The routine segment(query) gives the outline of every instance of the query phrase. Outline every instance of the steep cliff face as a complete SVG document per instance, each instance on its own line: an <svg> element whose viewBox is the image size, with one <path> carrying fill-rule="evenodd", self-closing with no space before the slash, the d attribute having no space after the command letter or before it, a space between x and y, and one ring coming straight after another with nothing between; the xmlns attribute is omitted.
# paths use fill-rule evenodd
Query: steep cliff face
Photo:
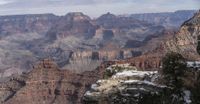
<svg viewBox="0 0 200 104"><path fill-rule="evenodd" d="M193 17L184 23L183 24L180 29L178 33L170 40L165 43L165 47L166 51L173 51L178 52L184 54L187 58L192 59L198 58L198 55L196 51L197 41L197 36L199 36L200 34L200 12L197 13L193 16L195 17Z"/></svg>

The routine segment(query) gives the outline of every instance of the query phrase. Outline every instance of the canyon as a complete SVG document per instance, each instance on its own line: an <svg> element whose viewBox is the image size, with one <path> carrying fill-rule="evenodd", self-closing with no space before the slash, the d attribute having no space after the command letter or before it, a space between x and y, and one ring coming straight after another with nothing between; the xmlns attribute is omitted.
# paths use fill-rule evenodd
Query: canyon
<svg viewBox="0 0 200 104"><path fill-rule="evenodd" d="M190 20L186 12L186 18L180 21L184 21L179 30L170 29L165 27L167 25L160 25L136 19L132 17L122 16L117 16L110 13L105 14L94 20L82 13L69 13L64 16L56 16L52 14L15 16L0 17L0 28L1 32L0 47L0 66L1 70L0 97L1 104L82 104L89 99L85 99L87 94L86 91L91 91L91 85L95 83L98 80L104 78L104 74L108 68L113 65L120 64L128 65L134 67L135 73L144 72L158 72L162 63L162 58L168 51L175 51L184 55L187 59L194 60L198 60L199 56L197 56L196 50L197 36L200 34L199 29L199 25L200 11L193 16ZM142 77L132 76L141 82L145 89L151 90L156 93L155 89L163 90L162 88L151 83L149 88L149 82L145 84L145 78L150 81L146 76ZM118 79L114 79L115 82L121 86L129 86L129 83L122 84L118 83ZM107 82L101 84L103 86L107 86ZM138 84L133 82L133 87ZM178 29L179 24L175 25ZM126 92L126 89L121 90ZM94 93L99 92L95 90ZM113 82L109 85L112 86ZM108 79L108 81L113 79ZM153 87L154 89L149 89Z"/></svg>
<svg viewBox="0 0 200 104"><path fill-rule="evenodd" d="M169 29L164 26L166 25L160 24L150 23L145 20L140 20L131 16L118 16L111 13L107 13L95 19L92 19L88 16L82 13L77 12L73 13L74 12L66 14L65 16L57 16L53 14L39 14L7 16L0 16L0 65L1 77L7 77L13 74L25 72L29 71L39 60L51 57L58 65L60 68L74 70L79 73L86 71L93 70L103 61L118 60L139 56L155 49L164 36L169 36L178 30L174 29ZM195 11L179 11L172 14L181 13L183 18L180 18L180 22L189 19Z"/></svg>

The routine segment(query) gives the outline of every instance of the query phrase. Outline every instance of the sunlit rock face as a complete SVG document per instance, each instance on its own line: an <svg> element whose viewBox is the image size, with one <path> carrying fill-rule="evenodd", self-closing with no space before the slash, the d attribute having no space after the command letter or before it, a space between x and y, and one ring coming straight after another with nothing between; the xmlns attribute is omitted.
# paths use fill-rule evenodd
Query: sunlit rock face
<svg viewBox="0 0 200 104"><path fill-rule="evenodd" d="M200 12L197 13L190 19L183 23L180 29L176 35L175 36L175 37L165 43L167 45L165 45L166 50L174 51L184 54L184 56L185 56L190 59L194 59L198 58L198 55L196 51L197 41L197 36L199 36L200 34Z"/></svg>

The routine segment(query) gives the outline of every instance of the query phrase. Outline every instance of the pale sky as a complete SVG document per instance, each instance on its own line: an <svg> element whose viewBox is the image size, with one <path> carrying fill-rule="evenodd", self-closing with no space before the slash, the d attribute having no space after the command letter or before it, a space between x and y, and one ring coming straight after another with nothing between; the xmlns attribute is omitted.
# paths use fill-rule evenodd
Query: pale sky
<svg viewBox="0 0 200 104"><path fill-rule="evenodd" d="M116 14L128 14L139 13L160 12L170 12L178 10L194 10L200 9L200 0L0 0L0 15L4 15L23 14L30 14L49 13L53 13L57 15L64 15L68 13L69 12L82 12L87 15L94 17L96 17L102 14L109 12Z"/></svg>

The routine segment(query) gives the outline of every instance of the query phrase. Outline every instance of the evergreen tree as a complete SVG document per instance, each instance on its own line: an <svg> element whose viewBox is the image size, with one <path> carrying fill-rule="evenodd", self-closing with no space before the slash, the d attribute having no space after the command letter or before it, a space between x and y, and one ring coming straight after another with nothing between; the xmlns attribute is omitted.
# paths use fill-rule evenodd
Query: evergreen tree
<svg viewBox="0 0 200 104"><path fill-rule="evenodd" d="M194 85L194 88L192 90L192 104L200 104L200 98L199 100L200 96L200 71L197 70L195 73L197 73L197 77L196 81ZM197 51L200 56L200 36L199 34L198 38L197 42L198 40Z"/></svg>
<svg viewBox="0 0 200 104"><path fill-rule="evenodd" d="M165 84L175 89L179 89L182 88L183 84L183 82L182 77L183 77L187 67L186 61L185 59L181 54L173 52L169 52L171 53L167 53L165 57L163 59L163 65L162 63L163 68L162 72L165 82Z"/></svg>
<svg viewBox="0 0 200 104"><path fill-rule="evenodd" d="M191 91L192 93L192 98L191 96L192 102L192 104L200 104L200 73L198 70L197 74L198 73L197 77L198 77L194 85L194 89L193 87Z"/></svg>
<svg viewBox="0 0 200 104"><path fill-rule="evenodd" d="M198 36L198 40L197 49L198 54L200 54L200 36Z"/></svg>
<svg viewBox="0 0 200 104"><path fill-rule="evenodd" d="M165 84L170 87L172 88L172 90L170 96L172 100L172 103L170 104L183 104L184 100L183 97L182 87L183 89L183 78L185 74L186 69L187 71L187 66L185 58L180 54L179 53L171 52L169 53L167 53L165 57L163 59L163 65L162 63L163 67L162 72Z"/></svg>

